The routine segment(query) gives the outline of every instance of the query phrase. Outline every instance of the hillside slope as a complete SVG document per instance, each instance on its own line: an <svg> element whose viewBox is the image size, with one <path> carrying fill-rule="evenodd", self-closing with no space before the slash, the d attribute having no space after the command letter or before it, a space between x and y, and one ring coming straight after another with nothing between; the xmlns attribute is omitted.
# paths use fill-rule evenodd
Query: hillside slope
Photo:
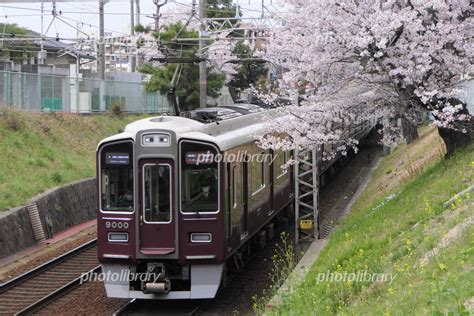
<svg viewBox="0 0 474 316"><path fill-rule="evenodd" d="M456 314L462 314L474 307L474 272L474 193L455 198L453 203L444 206L445 202L467 187L474 185L474 144L446 160L441 160L442 150L435 128L425 128L420 139L408 146L402 146L391 155L383 159L366 189L356 202L351 212L340 224L331 236L328 244L303 280L273 313L298 315L341 314L374 315L437 314L452 311ZM356 274L377 276L371 280L355 278Z"/></svg>
<svg viewBox="0 0 474 316"><path fill-rule="evenodd" d="M104 115L83 116L74 114L62 113L30 113L7 110L2 110L0 118L0 151L2 155L0 162L0 211L24 204L30 198L50 188L76 180L88 177L95 176L95 150L98 143L101 139L116 133L130 122L143 117L141 116L126 116L120 118Z"/></svg>

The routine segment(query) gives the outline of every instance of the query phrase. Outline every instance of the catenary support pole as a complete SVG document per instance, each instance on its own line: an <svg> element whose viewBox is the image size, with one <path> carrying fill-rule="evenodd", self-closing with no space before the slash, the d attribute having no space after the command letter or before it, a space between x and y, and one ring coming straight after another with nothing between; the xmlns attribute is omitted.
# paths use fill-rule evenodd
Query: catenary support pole
<svg viewBox="0 0 474 316"><path fill-rule="evenodd" d="M199 64L199 71L200 93L200 107L203 108L207 107L207 82L206 65L206 61L201 61ZM199 43L199 50L202 51L205 46L205 41L204 37L205 33L205 7L206 3L205 0L199 0L199 10L200 30L199 34L200 38Z"/></svg>
<svg viewBox="0 0 474 316"><path fill-rule="evenodd" d="M130 0L130 34L132 37L135 33L134 29L135 25L134 18L134 0ZM134 49L131 49L130 54L131 52L130 59L130 72L135 72L136 60L135 56L133 55L134 53Z"/></svg>
<svg viewBox="0 0 474 316"><path fill-rule="evenodd" d="M98 66L99 78L102 80L106 79L105 78L105 59L104 30L104 7L105 3L104 0L100 0L99 3L99 34L98 55L98 62L99 68Z"/></svg>

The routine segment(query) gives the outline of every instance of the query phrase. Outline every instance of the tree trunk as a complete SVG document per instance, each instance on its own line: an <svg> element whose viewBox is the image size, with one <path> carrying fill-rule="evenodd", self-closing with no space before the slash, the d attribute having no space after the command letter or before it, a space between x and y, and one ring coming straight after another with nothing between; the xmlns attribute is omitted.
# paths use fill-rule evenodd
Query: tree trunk
<svg viewBox="0 0 474 316"><path fill-rule="evenodd" d="M417 126L409 120L405 118L401 118L400 120L401 120L400 124L402 137L405 139L407 144L411 143L419 137L417 129Z"/></svg>
<svg viewBox="0 0 474 316"><path fill-rule="evenodd" d="M442 127L438 127L438 131L440 136L443 140L445 144L446 148L446 157L452 155L456 149L463 147L467 145L471 142L471 137L469 133L465 133L452 129Z"/></svg>
<svg viewBox="0 0 474 316"><path fill-rule="evenodd" d="M234 103L238 98L239 98L234 86L230 84L228 86L229 93Z"/></svg>
<svg viewBox="0 0 474 316"><path fill-rule="evenodd" d="M461 148L467 145L472 141L472 137L474 130L474 118L470 112L468 111L466 103L465 103L458 99L452 99L448 100L450 104L455 105L462 104L463 108L458 114L464 114L469 116L469 120L461 122L454 122L453 125L458 126L458 130L445 128L443 127L438 127L438 131L440 136L443 140L445 144L446 148L446 158L453 154L456 149ZM463 133L460 129L466 130L466 133Z"/></svg>

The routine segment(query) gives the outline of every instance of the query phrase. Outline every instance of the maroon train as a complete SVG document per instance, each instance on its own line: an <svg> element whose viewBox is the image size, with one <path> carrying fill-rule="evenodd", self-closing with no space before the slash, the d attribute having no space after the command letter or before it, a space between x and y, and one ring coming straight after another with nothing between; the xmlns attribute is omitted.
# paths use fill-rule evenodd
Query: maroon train
<svg viewBox="0 0 474 316"><path fill-rule="evenodd" d="M144 119L128 125L123 133L105 139L99 144L97 152L98 206L98 256L103 268L107 295L111 297L157 299L194 299L213 298L223 281L227 264L237 257L253 238L274 219L276 215L293 201L293 195L291 171L282 167L288 158L286 153L272 153L256 146L254 136L263 130L262 114L256 106L236 105L236 107L203 109L192 113L193 118L165 116Z"/></svg>

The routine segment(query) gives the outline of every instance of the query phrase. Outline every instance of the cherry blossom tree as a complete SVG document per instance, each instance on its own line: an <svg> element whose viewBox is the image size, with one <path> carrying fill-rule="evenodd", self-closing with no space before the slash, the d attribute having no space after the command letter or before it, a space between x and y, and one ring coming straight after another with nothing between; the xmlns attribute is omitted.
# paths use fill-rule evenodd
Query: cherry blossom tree
<svg viewBox="0 0 474 316"><path fill-rule="evenodd" d="M474 4L469 0L291 0L284 3L291 6L289 15L278 15L282 26L272 31L268 43L260 54L285 70L280 79L278 94L297 88L304 96L301 103L279 109L284 115L277 119L271 118L266 135L260 139L263 147L288 149L297 148L312 148L321 143L334 144L341 152L358 143L353 139L349 130L352 121L385 121L384 142L389 143L397 142L402 131L400 126L392 123L398 120L414 123L417 111L430 111L434 117L449 154L457 147L470 141L473 123L463 100L463 75L472 70L474 24L472 16ZM289 136L279 137L283 133Z"/></svg>

